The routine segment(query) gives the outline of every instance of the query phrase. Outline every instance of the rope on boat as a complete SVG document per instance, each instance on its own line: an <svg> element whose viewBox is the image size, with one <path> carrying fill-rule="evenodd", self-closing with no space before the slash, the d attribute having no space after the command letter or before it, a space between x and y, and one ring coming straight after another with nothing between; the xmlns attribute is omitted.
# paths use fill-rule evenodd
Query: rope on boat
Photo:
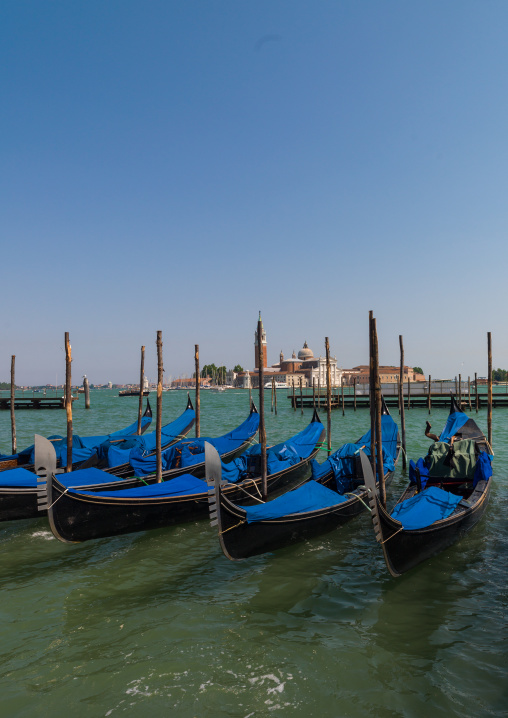
<svg viewBox="0 0 508 718"><path fill-rule="evenodd" d="M70 487L67 487L63 493L48 507L47 506L47 511L48 511L65 495L68 491Z"/></svg>
<svg viewBox="0 0 508 718"><path fill-rule="evenodd" d="M392 534L391 536L384 540L379 543L383 544L385 543L392 538L401 531L404 530L404 529L403 525L402 527Z"/></svg>
<svg viewBox="0 0 508 718"><path fill-rule="evenodd" d="M243 488L240 484L236 486L236 488L241 490L242 491L250 498L260 503L264 503L265 502L261 499L263 498L257 498L255 495L251 495L245 488ZM254 482L254 486L258 492L260 496L261 497L258 487L254 479L250 480Z"/></svg>
<svg viewBox="0 0 508 718"><path fill-rule="evenodd" d="M221 531L219 531L219 535L221 535L232 529L236 528L242 524L245 523L245 520L241 520L239 523Z"/></svg>
<svg viewBox="0 0 508 718"><path fill-rule="evenodd" d="M372 511L372 509L365 503L361 497L356 494L348 492L347 491L344 495L353 497L360 501L371 513Z"/></svg>

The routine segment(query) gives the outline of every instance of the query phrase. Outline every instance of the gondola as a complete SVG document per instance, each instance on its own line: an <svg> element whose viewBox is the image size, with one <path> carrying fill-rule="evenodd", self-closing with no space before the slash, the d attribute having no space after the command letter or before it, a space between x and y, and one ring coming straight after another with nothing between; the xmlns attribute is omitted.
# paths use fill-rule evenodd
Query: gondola
<svg viewBox="0 0 508 718"><path fill-rule="evenodd" d="M253 506L243 506L234 503L222 486L222 472L220 464L213 455L213 447L207 447L207 460L213 462L207 466L207 479L213 476L214 484L210 491L210 514L212 526L217 526L220 544L225 556L231 560L239 560L278 549L334 530L366 509L367 492L364 486L359 454L361 447L370 452L370 430L355 443L345 444L320 465L313 461L311 478L300 486L270 501ZM400 448L397 426L383 401L382 426L384 476L387 483L392 479Z"/></svg>
<svg viewBox="0 0 508 718"><path fill-rule="evenodd" d="M95 454L99 446L107 442L120 445L130 438L137 435L138 420L118 431L105 435L84 437L74 434L73 439L73 468L77 468ZM0 455L0 472L20 467L33 472L34 454L34 445L32 445L14 455ZM53 435L47 438L53 443L57 456L57 467L65 466L67 461L67 436ZM147 430L152 420L152 410L148 400L147 405L144 413L141 418L141 435Z"/></svg>
<svg viewBox="0 0 508 718"><path fill-rule="evenodd" d="M0 522L4 521L38 517L35 469L33 463L30 468L22 467L0 472ZM194 422L195 413L189 396L186 408L182 414L175 420L162 428L167 440L172 444L176 443L189 432ZM97 439L107 439L99 445L94 453L84 462L73 464L73 471L65 474L62 480L69 482L77 475L77 471L89 470L93 477L101 453L111 453L116 445L116 440L112 434L107 437L93 437ZM144 437L119 437L118 442L122 445L133 442L135 444L140 440L148 443L149 447L155 440L155 434ZM117 487L119 482L124 486L125 482L113 475L106 474L110 483L104 488ZM56 456L58 471L63 471L60 467L59 452ZM130 485L135 486L142 482L138 479L133 479ZM104 481L100 481L99 486L91 485L95 489L100 489ZM99 478L103 480L104 472L98 471ZM148 411L151 418L151 410L148 402L146 416ZM130 469L131 476L134 471Z"/></svg>
<svg viewBox="0 0 508 718"><path fill-rule="evenodd" d="M373 474L368 471L368 460L362 456L376 539L381 545L388 570L392 576L397 577L450 546L471 530L481 518L487 506L491 484L493 452L486 438L475 422L460 409L452 396L449 418L438 440L431 445L426 457L410 464L409 483L390 514L382 505L375 491Z"/></svg>
<svg viewBox="0 0 508 718"><path fill-rule="evenodd" d="M41 437L36 437L36 445L42 447L38 450L40 473L47 475L47 482L39 484L40 507L47 510L51 529L56 537L65 542L79 542L97 538L161 527L208 517L208 487L206 481L189 474L161 483L145 485L135 489L95 492L67 488L53 472L54 460L51 455L51 444ZM268 459L273 469L277 463L279 468L268 477L268 490L273 491L291 481L301 479L309 471L309 463L318 450L324 435L324 428L315 414L310 424L301 432L287 441L271 448ZM223 464L233 482L225 490L234 497L247 496L253 501L260 495L261 478L259 474L260 452L258 443L231 465Z"/></svg>

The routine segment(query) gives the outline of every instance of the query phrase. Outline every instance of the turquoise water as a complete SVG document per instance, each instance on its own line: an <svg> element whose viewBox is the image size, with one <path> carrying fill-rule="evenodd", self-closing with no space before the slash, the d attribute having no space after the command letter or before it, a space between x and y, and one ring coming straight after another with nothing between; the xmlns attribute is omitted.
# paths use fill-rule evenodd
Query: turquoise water
<svg viewBox="0 0 508 718"><path fill-rule="evenodd" d="M2 640L0 646L2 711L5 716L168 716L314 716L321 718L340 716L506 716L508 701L506 684L508 531L505 465L508 457L508 409L494 410L495 473L490 505L483 520L465 540L398 580L389 577L366 514L330 535L244 562L232 563L223 557L216 536L207 521L75 545L64 545L53 538L45 520L0 523L0 555ZM138 398L119 398L114 391L93 391L91 411L85 411L83 397L74 404L74 430L85 435L113 431L135 420ZM202 392L202 435L218 435L238 425L248 413L248 392L232 390L218 394ZM268 442L280 441L306 426L312 411L292 411L283 389L278 392L278 416L270 412L270 391L266 392ZM64 411L17 412L18 446L33 443L33 433L66 433ZM369 427L367 410L332 414L333 446L356 439ZM427 411L414 409L406 412L409 456L421 456L429 444L423 433ZM164 393L164 422L177 418L186 405L186 392ZM1 452L10 451L10 413L0 412ZM392 503L406 481L399 467L388 496ZM447 411L434 410L430 419L435 431L443 425ZM486 410L477 414L480 426L486 431Z"/></svg>

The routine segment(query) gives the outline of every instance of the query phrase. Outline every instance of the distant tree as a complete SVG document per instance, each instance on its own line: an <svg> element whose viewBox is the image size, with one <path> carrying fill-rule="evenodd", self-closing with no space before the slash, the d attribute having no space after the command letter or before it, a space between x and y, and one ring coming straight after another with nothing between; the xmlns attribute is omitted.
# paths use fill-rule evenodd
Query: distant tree
<svg viewBox="0 0 508 718"><path fill-rule="evenodd" d="M499 369L494 369L492 372L492 377L493 381L507 381L507 379L508 371L503 369L497 368Z"/></svg>
<svg viewBox="0 0 508 718"><path fill-rule="evenodd" d="M423 374L423 371L421 367L414 366L413 369L414 373Z"/></svg>
<svg viewBox="0 0 508 718"><path fill-rule="evenodd" d="M238 373L242 373L244 370L242 366L238 364L233 368L233 372Z"/></svg>
<svg viewBox="0 0 508 718"><path fill-rule="evenodd" d="M0 382L0 389L3 390L10 390L11 386L10 382Z"/></svg>

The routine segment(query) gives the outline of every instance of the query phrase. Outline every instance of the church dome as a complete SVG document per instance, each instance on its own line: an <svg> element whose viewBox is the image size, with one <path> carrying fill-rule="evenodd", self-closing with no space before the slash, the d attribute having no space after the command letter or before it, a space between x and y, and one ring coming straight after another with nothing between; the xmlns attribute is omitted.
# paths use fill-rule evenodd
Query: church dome
<svg viewBox="0 0 508 718"><path fill-rule="evenodd" d="M305 340L303 348L298 352L298 357L301 361L305 361L313 358L314 356L312 351L308 346L307 342Z"/></svg>

